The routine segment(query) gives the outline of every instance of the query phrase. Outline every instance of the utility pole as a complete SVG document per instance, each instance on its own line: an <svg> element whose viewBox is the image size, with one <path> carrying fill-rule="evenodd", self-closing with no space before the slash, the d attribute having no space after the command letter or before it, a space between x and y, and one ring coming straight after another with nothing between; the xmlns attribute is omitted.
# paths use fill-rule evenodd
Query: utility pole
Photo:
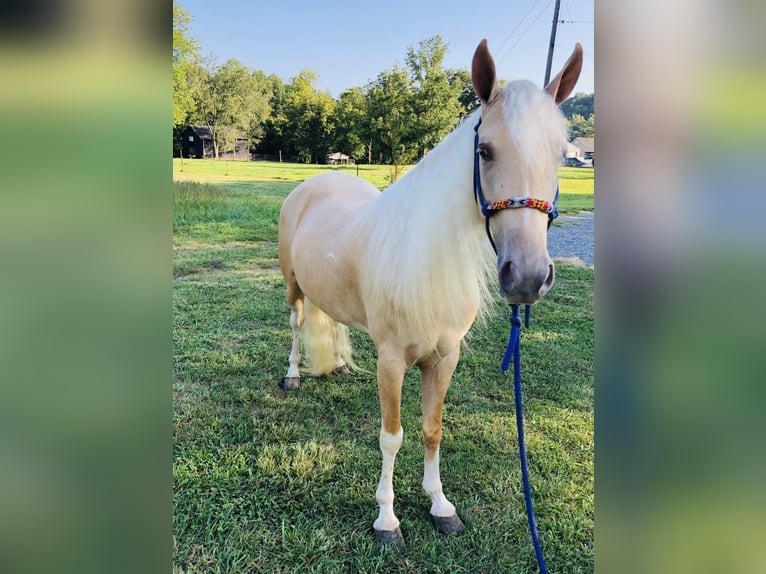
<svg viewBox="0 0 766 574"><path fill-rule="evenodd" d="M559 18L560 0L556 0L555 5L550 40L545 76L543 87L547 86L550 80L551 69L555 42L558 22Z"/></svg>

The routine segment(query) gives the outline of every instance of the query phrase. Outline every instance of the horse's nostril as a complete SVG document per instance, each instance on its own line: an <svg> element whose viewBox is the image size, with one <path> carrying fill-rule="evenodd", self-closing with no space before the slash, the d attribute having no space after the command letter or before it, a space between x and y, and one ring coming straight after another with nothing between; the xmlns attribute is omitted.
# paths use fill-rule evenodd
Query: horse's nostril
<svg viewBox="0 0 766 574"><path fill-rule="evenodd" d="M542 286L542 288L546 291L551 287L554 281L555 273L553 264L548 264L548 274Z"/></svg>
<svg viewBox="0 0 766 574"><path fill-rule="evenodd" d="M498 272L498 278L501 288L509 292L510 292L513 282L511 266L512 265L511 261L507 261L500 265Z"/></svg>

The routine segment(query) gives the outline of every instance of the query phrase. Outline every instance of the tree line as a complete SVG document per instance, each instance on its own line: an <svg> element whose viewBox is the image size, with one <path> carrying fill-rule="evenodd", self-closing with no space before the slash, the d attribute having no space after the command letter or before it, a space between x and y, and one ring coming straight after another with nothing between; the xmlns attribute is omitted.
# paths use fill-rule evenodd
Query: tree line
<svg viewBox="0 0 766 574"><path fill-rule="evenodd" d="M397 65L378 74L377 78L366 85L345 90L335 99L317 88L319 76L308 68L286 82L277 76L250 69L234 58L221 65L202 59L199 46L189 33L190 16L175 2L173 12L173 96L174 153L180 151L180 132L189 124L209 125L216 157L222 151L231 150L238 138L246 138L251 152L282 157L293 161L323 163L328 153L342 152L362 163L382 163L397 166L411 163L432 148L458 124L461 119L479 105L467 69L446 69L443 64L448 45L439 35L425 39L407 50L404 67ZM578 119L577 135L592 135L592 95L590 95L590 133L579 133L588 130L588 119ZM572 108L582 117L583 106Z"/></svg>
<svg viewBox="0 0 766 574"><path fill-rule="evenodd" d="M578 137L594 137L595 130L594 127L594 94L578 93L573 96L561 104L561 110L567 119L569 130L569 135L571 139Z"/></svg>

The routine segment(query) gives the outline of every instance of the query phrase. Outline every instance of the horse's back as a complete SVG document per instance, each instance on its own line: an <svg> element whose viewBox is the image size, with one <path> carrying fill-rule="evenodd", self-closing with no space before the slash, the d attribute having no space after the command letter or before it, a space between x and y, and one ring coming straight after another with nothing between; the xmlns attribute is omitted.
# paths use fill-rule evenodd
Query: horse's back
<svg viewBox="0 0 766 574"><path fill-rule="evenodd" d="M280 219L280 225L284 223L295 230L305 217L313 218L317 217L323 219L327 223L327 219L345 221L362 207L377 197L380 193L378 189L370 183L353 175L340 172L331 172L312 177L303 182L292 191L285 200L282 207Z"/></svg>

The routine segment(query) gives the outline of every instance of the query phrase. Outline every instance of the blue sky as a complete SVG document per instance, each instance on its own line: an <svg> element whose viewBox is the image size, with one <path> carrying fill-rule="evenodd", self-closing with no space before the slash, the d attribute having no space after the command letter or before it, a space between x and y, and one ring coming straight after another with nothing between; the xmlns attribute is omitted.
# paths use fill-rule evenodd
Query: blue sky
<svg viewBox="0 0 766 574"><path fill-rule="evenodd" d="M430 36L440 34L449 46L444 65L450 68L469 68L473 51L482 38L487 38L500 77L508 80L526 78L541 86L543 80L555 0L482 0L478 2L446 0L396 0L372 2L322 2L302 0L274 2L235 0L224 2L205 0L180 0L180 4L192 17L191 32L201 45L202 55L215 55L218 64L235 57L251 68L278 75L286 82L306 67L319 73L318 87L336 97L345 89L364 85L377 77L378 73L397 64L403 65L407 48ZM577 41L583 45L585 54L583 72L574 92L594 92L593 0L561 0L559 19L571 22L558 25L552 75L559 71Z"/></svg>

